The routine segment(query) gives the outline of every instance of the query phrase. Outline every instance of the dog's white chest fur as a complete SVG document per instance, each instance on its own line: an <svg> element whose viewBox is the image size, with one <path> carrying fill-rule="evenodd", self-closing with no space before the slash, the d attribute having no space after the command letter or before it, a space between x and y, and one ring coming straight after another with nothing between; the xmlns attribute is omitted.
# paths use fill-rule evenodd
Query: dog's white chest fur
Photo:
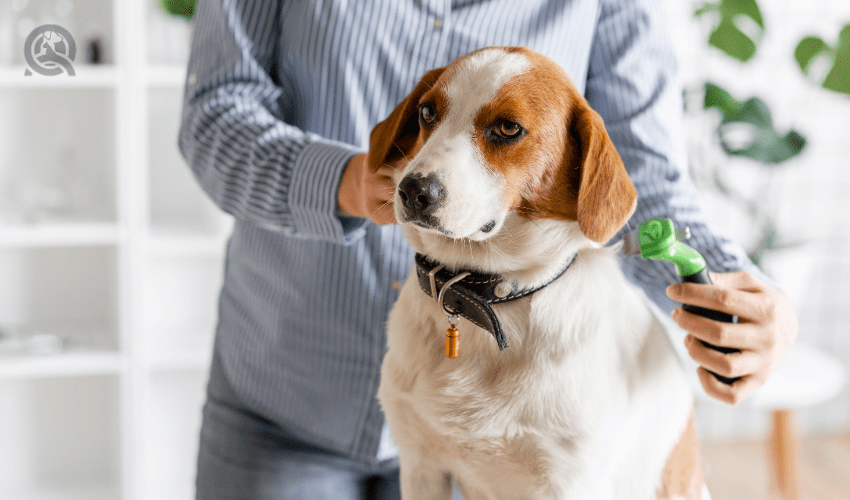
<svg viewBox="0 0 850 500"><path fill-rule="evenodd" d="M584 248L566 274L548 287L528 298L496 308L511 346L500 353L490 333L461 321L461 353L457 359L447 359L442 348L448 319L411 277L403 288L388 324L389 349L383 364L379 396L401 455L403 492L415 499L447 499L446 478L452 477L466 499L655 499L665 460L682 431L693 401L665 335L633 288L625 282L609 250Z"/></svg>

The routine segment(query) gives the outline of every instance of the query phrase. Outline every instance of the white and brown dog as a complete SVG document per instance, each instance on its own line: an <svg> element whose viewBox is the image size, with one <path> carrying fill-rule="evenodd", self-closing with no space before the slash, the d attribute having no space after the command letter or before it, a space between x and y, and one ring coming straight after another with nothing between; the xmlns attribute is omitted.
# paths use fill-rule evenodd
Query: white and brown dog
<svg viewBox="0 0 850 500"><path fill-rule="evenodd" d="M466 500L501 499L642 500L646 499L705 498L690 390L669 342L639 291L626 282L613 250L600 247L624 225L635 208L636 192L598 114L591 109L561 67L544 56L525 48L487 48L470 53L444 68L430 71L389 117L371 132L369 167L397 165L394 212L417 256L417 264L388 319L388 351L383 362L379 397L400 453L402 496L410 500L448 499L454 482ZM447 357L457 346L443 335L459 314L460 355Z"/></svg>

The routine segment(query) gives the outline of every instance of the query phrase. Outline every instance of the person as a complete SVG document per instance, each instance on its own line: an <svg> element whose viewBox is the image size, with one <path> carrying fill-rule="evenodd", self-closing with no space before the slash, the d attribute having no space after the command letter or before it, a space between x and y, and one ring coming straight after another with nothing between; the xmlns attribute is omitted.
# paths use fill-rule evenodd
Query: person
<svg viewBox="0 0 850 500"><path fill-rule="evenodd" d="M365 164L370 130L404 98L423 74L479 47L524 45L550 56L564 68L604 121L638 191L639 201L634 218L611 242L646 218L664 216L692 229L690 244L706 256L715 285L669 285L678 281L671 265L629 257L622 262L626 275L687 331L688 352L700 365L701 384L710 395L733 404L764 383L796 336L796 318L787 297L772 287L739 247L709 229L691 182L672 154L681 107L674 55L664 31L661 0L528 0L516 3L481 0L362 1L208 0L197 4L179 140L180 149L202 187L220 208L234 216L235 224L228 246L198 457L197 499L321 499L398 498L398 461L375 395L385 343L385 319L414 261L388 206L393 186L387 169L372 173ZM741 324L724 325L680 311L676 300L740 315ZM740 354L722 355L703 347L696 339L742 350ZM742 379L728 387L707 376L706 369Z"/></svg>

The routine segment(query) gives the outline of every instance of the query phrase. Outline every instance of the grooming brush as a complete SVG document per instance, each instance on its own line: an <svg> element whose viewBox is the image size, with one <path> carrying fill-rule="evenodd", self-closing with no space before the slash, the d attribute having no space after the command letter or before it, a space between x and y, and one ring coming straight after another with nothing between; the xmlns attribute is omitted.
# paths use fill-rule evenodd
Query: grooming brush
<svg viewBox="0 0 850 500"><path fill-rule="evenodd" d="M623 249L624 255L639 255L645 259L665 260L675 264L683 283L712 284L706 265L705 259L695 250L682 242L690 237L690 230L686 227L675 230L671 219L664 218L654 218L645 221L635 230L625 235ZM682 308L686 311L717 321L729 323L738 323L738 316L683 303ZM718 346L699 340L707 347L725 354L741 352L737 349ZM716 379L729 386L741 377L729 378L710 372Z"/></svg>

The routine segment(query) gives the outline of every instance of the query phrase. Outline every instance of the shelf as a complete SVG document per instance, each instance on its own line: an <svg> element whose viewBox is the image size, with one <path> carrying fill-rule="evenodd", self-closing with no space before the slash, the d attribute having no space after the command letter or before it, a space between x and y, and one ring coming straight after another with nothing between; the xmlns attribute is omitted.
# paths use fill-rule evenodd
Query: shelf
<svg viewBox="0 0 850 500"><path fill-rule="evenodd" d="M164 499L183 499L194 498L194 481L197 459L197 454L207 380L207 373L201 372L180 372L182 373L154 374L148 378L148 404L145 409L145 429L148 437L145 458L145 469L147 473L147 498Z"/></svg>
<svg viewBox="0 0 850 500"><path fill-rule="evenodd" d="M118 487L111 485L92 484L94 485L73 485L65 487L50 487L27 489L28 490L6 491L0 489L0 498L7 500L113 500L118 497Z"/></svg>
<svg viewBox="0 0 850 500"><path fill-rule="evenodd" d="M120 355L114 352L69 352L52 355L0 356L0 380L65 377L118 374L122 369L123 361Z"/></svg>
<svg viewBox="0 0 850 500"><path fill-rule="evenodd" d="M149 363L150 370L157 372L184 372L201 371L206 372L210 367L212 356L212 351L195 351L193 352L157 353L153 355Z"/></svg>
<svg viewBox="0 0 850 500"><path fill-rule="evenodd" d="M182 89L186 80L186 73L187 69L185 65L150 65L145 68L145 79L148 85L152 87L162 87Z"/></svg>
<svg viewBox="0 0 850 500"><path fill-rule="evenodd" d="M112 65L80 65L74 65L75 77L64 74L53 76L45 76L35 73L30 76L25 76L25 71L29 68L25 65L0 68L0 88L48 88L52 89L61 88L114 88L119 80L119 71Z"/></svg>
<svg viewBox="0 0 850 500"><path fill-rule="evenodd" d="M50 223L56 221L92 221L113 222L117 220L117 168L116 119L117 92L81 87L60 86L44 92L31 87L0 88L0 206L0 218L4 223Z"/></svg>
<svg viewBox="0 0 850 500"><path fill-rule="evenodd" d="M28 500L55 499L119 499L121 439L121 378L115 375L96 375L92 376L45 378L27 378L20 380L0 380L0 444L0 498Z"/></svg>
<svg viewBox="0 0 850 500"><path fill-rule="evenodd" d="M199 311L194 314L194 320L179 321L184 326L172 325L165 325L151 330L146 335L149 340L147 359L147 367L154 372L186 372L201 371L206 372L210 365L212 357L215 326L215 311ZM187 308L200 308L202 304L187 302ZM210 300L202 300L203 303L209 304ZM207 299L215 300L208 295Z"/></svg>
<svg viewBox="0 0 850 500"><path fill-rule="evenodd" d="M187 499L193 496L198 440L223 270L223 259L232 222L206 195L183 159L177 145L193 25L188 20L166 14L157 0L142 2L111 0L46 2L39 0L0 3L0 192L0 500L106 500ZM24 34L40 24L58 24L72 33L78 45L73 76L25 75ZM101 64L89 64L91 39L101 38Z"/></svg>
<svg viewBox="0 0 850 500"><path fill-rule="evenodd" d="M20 224L8 225L0 225L0 248L31 247L101 246L118 244L120 237L120 231L117 225L112 223L66 223L52 222L27 225Z"/></svg>
<svg viewBox="0 0 850 500"><path fill-rule="evenodd" d="M111 88L116 86L121 76L121 70L111 65L94 66L74 65L75 76L62 75L50 76L44 76L36 73L25 77L25 72L28 68L25 64L17 66L0 68L0 88ZM186 66L175 64L157 64L140 68L144 79L148 85L155 87L170 87L182 89L186 79Z"/></svg>
<svg viewBox="0 0 850 500"><path fill-rule="evenodd" d="M118 250L114 247L104 246L57 248L52 247L24 248L0 248L0 328L10 333L12 339L25 339L44 334L54 335L63 340L71 351L92 350L99 352L117 350L119 344L118 333ZM11 352L3 354L14 355L19 353Z"/></svg>
<svg viewBox="0 0 850 500"><path fill-rule="evenodd" d="M147 34L146 39L146 53L148 65L165 65L184 64L188 61L191 43L192 22L187 19L167 13L161 7L159 2L150 1L145 3L145 21Z"/></svg>
<svg viewBox="0 0 850 500"><path fill-rule="evenodd" d="M151 239L148 249L152 257L182 257L197 256L220 257L224 256L227 238L227 234L214 235L208 234L189 234L178 229L159 228L151 231Z"/></svg>
<svg viewBox="0 0 850 500"><path fill-rule="evenodd" d="M216 257L207 257L189 256L151 260L145 277L144 312L146 320L146 342L153 352L178 352L194 349L172 348L177 344L194 347L205 348L216 324L218 299L223 276L223 261Z"/></svg>

